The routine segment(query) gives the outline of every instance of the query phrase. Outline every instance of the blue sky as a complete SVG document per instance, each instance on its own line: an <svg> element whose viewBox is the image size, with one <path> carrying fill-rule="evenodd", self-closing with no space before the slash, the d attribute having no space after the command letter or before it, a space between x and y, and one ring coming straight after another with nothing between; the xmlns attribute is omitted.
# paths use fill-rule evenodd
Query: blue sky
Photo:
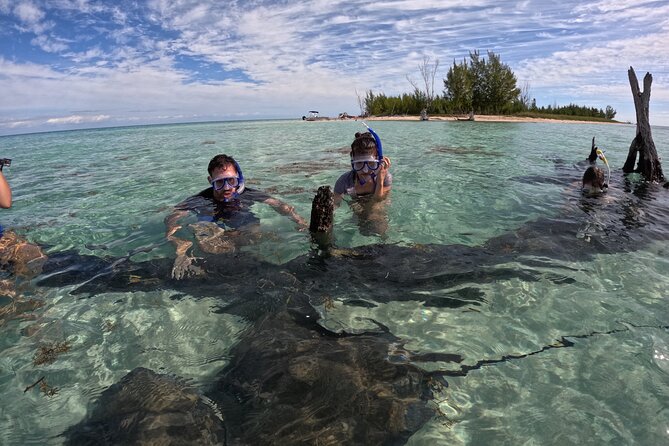
<svg viewBox="0 0 669 446"><path fill-rule="evenodd" d="M309 110L319 110L322 115L335 116L340 112L360 113L356 94L371 90L391 95L412 91L406 75L419 80L418 67L425 55L440 62L437 91L441 92L448 67L468 56L469 50L494 51L513 69L521 86L527 84L538 105L574 103L602 108L611 105L619 112L615 119L636 121L626 69L633 65L640 79L647 71L653 74L650 117L653 125L669 125L669 1L617 0L591 1L410 0L364 1L359 0L273 1L254 0L209 2L185 0L112 1L80 0L0 0L0 135L74 128L214 120L276 118L299 118Z"/></svg>

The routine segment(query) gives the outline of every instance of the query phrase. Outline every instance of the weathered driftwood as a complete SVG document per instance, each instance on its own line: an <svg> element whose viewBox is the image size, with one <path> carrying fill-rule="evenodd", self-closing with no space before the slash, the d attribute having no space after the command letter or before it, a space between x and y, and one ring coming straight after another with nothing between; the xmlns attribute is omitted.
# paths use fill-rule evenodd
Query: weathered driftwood
<svg viewBox="0 0 669 446"><path fill-rule="evenodd" d="M312 206L310 224L310 230L313 242L321 249L326 249L332 244L332 228L334 221L334 198L329 186L320 186L312 202Z"/></svg>
<svg viewBox="0 0 669 446"><path fill-rule="evenodd" d="M640 172L647 181L655 181L659 182L664 181L662 169L652 137L649 119L649 105L652 77L651 73L646 73L644 80L644 90L640 92L638 81L635 73L632 67L629 68L628 74L636 111L637 129L636 135L631 144L628 155L622 171L626 173L636 172ZM637 153L639 154L639 161L636 169L633 168L636 161Z"/></svg>

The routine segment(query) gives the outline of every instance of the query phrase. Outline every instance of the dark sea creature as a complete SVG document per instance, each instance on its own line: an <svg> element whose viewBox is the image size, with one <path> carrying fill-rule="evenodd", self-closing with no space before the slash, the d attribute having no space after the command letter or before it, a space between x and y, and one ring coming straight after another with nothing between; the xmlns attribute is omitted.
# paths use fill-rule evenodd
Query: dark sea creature
<svg viewBox="0 0 669 446"><path fill-rule="evenodd" d="M279 172L284 175L287 174L298 174L303 175L306 177L310 177L320 172L326 171L332 167L332 160L313 160L309 163L299 162L293 162L288 164L272 167L271 170L275 172Z"/></svg>
<svg viewBox="0 0 669 446"><path fill-rule="evenodd" d="M165 375L161 375L144 368L136 368L102 393L95 405L95 409L80 423L71 427L64 433L66 444L79 446L89 445L225 445L225 430L220 412L213 403L178 379Z"/></svg>
<svg viewBox="0 0 669 446"><path fill-rule="evenodd" d="M74 286L72 293L95 294L99 292L168 289L186 292L194 296L225 296L220 308L234 308L237 301L250 309L242 315L254 320L266 313L250 307L260 299L273 311L278 308L272 292L281 285L302 292L308 290L312 303L317 305L336 288L343 297L363 296L369 304L411 300L421 301L430 306L458 306L458 300L476 304L486 300L477 290L479 284L516 277L529 282L541 280L563 283L570 279L534 266L537 259L550 263L556 261L587 261L597 255L636 250L651 243L669 239L665 215L669 213L669 197L664 196L662 187L638 187L630 194L621 194L622 185L613 184L614 192L623 196L611 205L595 199L583 198L579 204L583 212L580 217L558 215L528 222L516 230L492 238L480 246L430 244L406 246L391 244L379 244L343 249L332 247L331 233L332 221L331 192L328 187L320 188L312 207L312 236L320 249L306 256L301 256L282 265L275 265L242 252L220 255L204 255L197 265L206 271L206 276L177 281L170 278L172 259L156 259L135 263L129 258L105 258L69 252L51 254L37 283L42 286ZM583 230L588 227L589 214L595 214L597 221L606 223L596 235L582 235ZM462 287L471 289L466 298L460 299ZM229 274L229 264L236 264L234 277Z"/></svg>
<svg viewBox="0 0 669 446"><path fill-rule="evenodd" d="M401 341L379 324L380 331L353 335L332 333L318 325L315 317L284 311L259 320L231 352L231 362L221 373L214 389L208 394L223 410L231 444L284 445L290 444L359 445L402 444L426 422L436 414L430 403L433 388L440 388L446 383L437 376L410 364L410 354L401 349ZM461 358L456 355L440 355L438 360L460 362Z"/></svg>
<svg viewBox="0 0 669 446"><path fill-rule="evenodd" d="M443 153L455 155L475 155L480 156L501 157L503 154L496 152L487 150L482 147L475 146L471 147L455 147L441 146L437 146L429 149L429 153Z"/></svg>

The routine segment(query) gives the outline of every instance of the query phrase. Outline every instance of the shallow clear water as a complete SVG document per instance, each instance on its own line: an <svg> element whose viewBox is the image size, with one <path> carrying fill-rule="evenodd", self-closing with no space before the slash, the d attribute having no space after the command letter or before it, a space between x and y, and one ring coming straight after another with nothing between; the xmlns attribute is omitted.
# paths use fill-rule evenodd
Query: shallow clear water
<svg viewBox="0 0 669 446"><path fill-rule="evenodd" d="M669 320L666 240L669 236L669 191L656 187L645 202L619 186L598 202L584 201L576 187L583 170L573 165L588 155L592 136L606 152L616 185L636 128L626 125L527 123L375 122L373 128L381 135L386 155L392 159L393 189L388 208L389 231L382 237L361 235L351 211L345 204L336 212L335 237L338 247L353 247L377 243L402 245L427 244L478 246L539 219L577 223L579 230L572 236L611 247L610 252L585 257L558 251L521 265L513 261L495 267L534 273L535 281L511 275L480 283L475 276L461 285L412 290L412 299L376 303L373 309L342 305L350 297L374 299L373 294L353 296L332 291L333 308L319 308L324 326L333 329L362 329L373 319L387 326L412 351L462 354L464 365L478 366L462 376L452 376L435 400L441 412L410 439L410 444L661 444L669 442ZM103 257L129 256L136 262L173 256L173 248L165 242L163 221L174 204L206 187L206 165L213 155L224 152L238 159L250 186L266 190L295 206L307 219L315 190L321 184L332 184L348 167L348 149L354 133L363 129L359 122L316 122L256 121L125 128L0 137L0 155L14 159L7 176L14 193L14 208L2 212L2 225L45 247L49 254L70 250ZM22 295L44 302L44 306L0 324L0 444L60 444L62 431L81 420L101 392L137 365L178 375L204 388L227 363L229 351L248 324L243 318L215 311L218 296L195 297L172 290L98 293L87 298L71 294L72 288L28 286ZM274 235L249 250L270 263L281 264L310 252L308 235L295 231L292 222L263 205L255 205L264 230ZM476 287L479 298L455 307L422 305L427 297L441 296L466 287ZM69 341L71 349L51 365L33 366L33 357L40 343ZM61 390L54 398L24 389L42 376ZM669 153L669 128L654 128L654 137L660 157ZM455 369L453 364L423 364L428 368Z"/></svg>

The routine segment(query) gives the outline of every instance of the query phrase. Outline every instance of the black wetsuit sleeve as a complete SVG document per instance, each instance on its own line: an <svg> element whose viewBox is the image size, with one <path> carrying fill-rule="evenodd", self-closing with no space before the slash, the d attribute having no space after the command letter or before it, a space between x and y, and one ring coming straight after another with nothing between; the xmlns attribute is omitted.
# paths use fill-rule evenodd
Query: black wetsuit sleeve
<svg viewBox="0 0 669 446"><path fill-rule="evenodd" d="M245 199L255 202L263 202L272 197L264 192L254 189L246 188L241 196Z"/></svg>

